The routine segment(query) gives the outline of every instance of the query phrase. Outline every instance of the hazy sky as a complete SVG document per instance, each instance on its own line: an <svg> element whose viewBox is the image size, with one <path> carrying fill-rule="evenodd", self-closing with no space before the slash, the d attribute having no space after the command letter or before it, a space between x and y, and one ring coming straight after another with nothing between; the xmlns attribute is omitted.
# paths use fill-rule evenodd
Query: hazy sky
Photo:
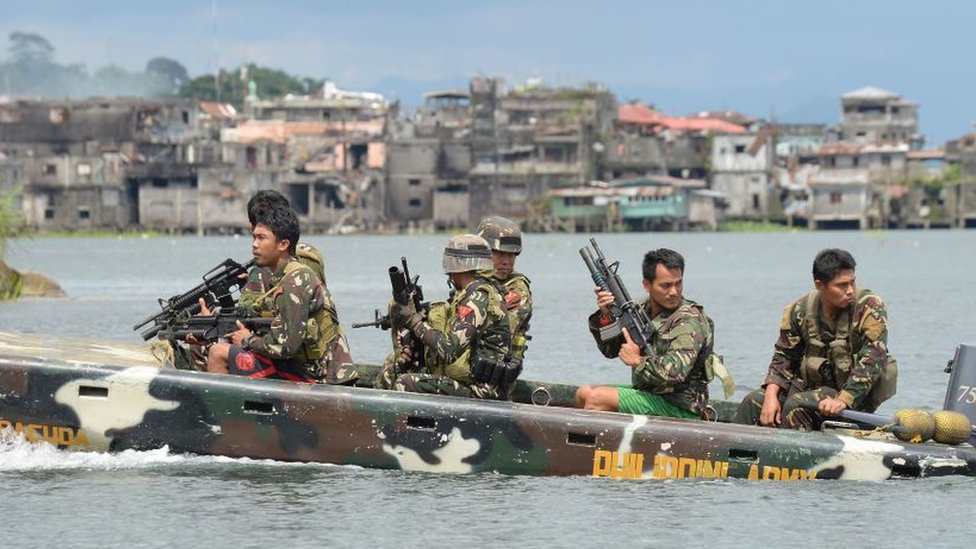
<svg viewBox="0 0 976 549"><path fill-rule="evenodd" d="M920 103L921 128L933 146L971 131L976 114L976 76L969 61L976 50L976 3L963 1L857 0L782 1L607 0L603 2L567 0L430 1L390 0L371 2L211 0L116 1L112 0L61 1L3 2L0 31L4 37L12 31L37 32L52 41L60 63L83 63L90 71L113 62L131 70L142 69L149 58L166 55L182 62L193 76L249 62L280 68L297 75L334 79L342 89L370 89L417 104L422 90L465 85L469 75L502 75L511 85L537 75L550 84L576 85L592 80L606 84L623 101L637 97L674 115L709 109L731 109L784 122L838 122L839 94L867 85L884 88Z"/></svg>

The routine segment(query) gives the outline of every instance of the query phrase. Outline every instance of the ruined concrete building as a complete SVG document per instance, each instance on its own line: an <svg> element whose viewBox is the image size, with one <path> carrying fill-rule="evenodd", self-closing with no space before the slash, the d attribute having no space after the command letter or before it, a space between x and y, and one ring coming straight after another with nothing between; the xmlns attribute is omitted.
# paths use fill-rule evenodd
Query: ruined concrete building
<svg viewBox="0 0 976 549"><path fill-rule="evenodd" d="M905 100L898 94L874 87L864 87L841 96L841 121L837 138L840 141L874 143L881 142L893 142L909 144L913 150L920 148L924 140L918 132L918 104Z"/></svg>
<svg viewBox="0 0 976 549"><path fill-rule="evenodd" d="M468 223L469 210L467 177L472 163L470 95L466 89L450 89L427 93L423 104L411 119L401 119L394 122L389 133L387 145L387 194L385 212L388 218L403 223L414 224L432 222L438 228L466 227Z"/></svg>
<svg viewBox="0 0 976 549"><path fill-rule="evenodd" d="M186 200L195 203L195 178L192 163L194 152L190 143L200 136L196 103L188 100L152 101L122 98L103 99L97 98L80 101L46 101L24 100L0 104L0 184L5 188L19 188L21 205L28 226L34 230L116 229L138 226L146 213L140 205L140 192L175 182L188 190Z"/></svg>
<svg viewBox="0 0 976 549"><path fill-rule="evenodd" d="M533 215L538 206L542 205L549 190L577 186L595 177L600 153L605 149L605 137L612 129L616 113L616 98L602 86L591 84L579 89L546 87L540 82L531 82L506 93L500 79L472 79L473 141L473 167L469 175L471 216L475 221L484 215L497 214L520 218Z"/></svg>

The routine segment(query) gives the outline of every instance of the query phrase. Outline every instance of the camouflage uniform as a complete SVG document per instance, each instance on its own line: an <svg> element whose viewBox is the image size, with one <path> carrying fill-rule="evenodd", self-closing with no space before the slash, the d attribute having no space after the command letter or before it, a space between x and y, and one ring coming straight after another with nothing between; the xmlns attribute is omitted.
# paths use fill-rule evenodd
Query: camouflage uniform
<svg viewBox="0 0 976 549"><path fill-rule="evenodd" d="M532 312L532 296L530 288L530 280L523 273L513 272L506 280L500 281L505 291L503 298L509 319L509 323L512 334L512 355L519 360L523 360L529 338L528 333Z"/></svg>
<svg viewBox="0 0 976 549"><path fill-rule="evenodd" d="M528 342L531 338L528 333L532 312L532 297L529 278L522 273L511 272L504 280L495 275L503 287L504 304L509 316L509 322L512 334L512 358L520 363L524 358ZM522 252L521 229L515 221L499 216L488 216L479 223L477 234L486 240L493 252L504 252L518 255Z"/></svg>
<svg viewBox="0 0 976 549"><path fill-rule="evenodd" d="M418 372L400 374L393 385L395 390L503 400L508 396L507 388L514 384L514 377L503 382L498 375L514 368L511 361L511 334L508 316L504 308L501 288L486 269L491 266L490 250L484 240L474 235L461 235L453 238L445 249L444 270L449 273L478 272L476 278L454 294L449 303L432 304L425 320L416 311L404 310L394 305L394 312L398 320L394 328L406 327L422 346L422 365L418 362Z"/></svg>
<svg viewBox="0 0 976 549"><path fill-rule="evenodd" d="M268 288L252 300L250 307L256 315L274 317L268 334L261 336L253 334L244 340L242 347L264 356L275 359L294 359L301 362L308 378L334 383L346 383L355 380L355 371L346 341L339 324L334 304L324 283L313 269L297 258L291 258L286 265L267 280Z"/></svg>
<svg viewBox="0 0 976 549"><path fill-rule="evenodd" d="M706 367L713 351L713 332L711 320L706 316L701 305L684 298L678 308L672 311L664 311L650 320L654 331L648 336L652 354L643 358L642 364L632 370L632 388L659 395L670 404L698 415L704 419L708 402L708 376ZM601 352L608 358L616 358L624 341L619 324L605 319L599 309L589 317L589 328ZM641 304L650 313L649 303L645 301Z"/></svg>
<svg viewBox="0 0 976 549"><path fill-rule="evenodd" d="M271 281L273 273L269 267L254 266L248 274L248 279L239 296L239 305L255 314L256 301L273 285ZM326 285L326 280L323 257L320 251L310 245L300 242L296 246L295 258L300 262L311 268L322 283Z"/></svg>
<svg viewBox="0 0 976 549"><path fill-rule="evenodd" d="M820 400L829 397L843 401L849 409L873 412L879 403L893 394L897 367L887 350L887 314L885 305L881 298L868 289L858 290L853 305L838 313L832 321L823 317L819 295L814 292L788 305L785 309L769 370L761 388L747 395L732 418L735 423L757 424L763 404L765 387L771 383L780 387L779 395L783 427L806 430L818 429L824 418L815 411ZM886 381L878 383L886 375Z"/></svg>

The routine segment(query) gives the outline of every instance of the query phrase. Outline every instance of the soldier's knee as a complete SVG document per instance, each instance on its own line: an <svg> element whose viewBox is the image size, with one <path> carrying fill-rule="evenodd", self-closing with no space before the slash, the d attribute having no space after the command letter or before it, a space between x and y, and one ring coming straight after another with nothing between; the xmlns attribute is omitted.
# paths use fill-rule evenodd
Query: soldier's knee
<svg viewBox="0 0 976 549"><path fill-rule="evenodd" d="M593 385L582 385L577 388L575 395L575 400L577 408L585 408L586 403L592 393Z"/></svg>

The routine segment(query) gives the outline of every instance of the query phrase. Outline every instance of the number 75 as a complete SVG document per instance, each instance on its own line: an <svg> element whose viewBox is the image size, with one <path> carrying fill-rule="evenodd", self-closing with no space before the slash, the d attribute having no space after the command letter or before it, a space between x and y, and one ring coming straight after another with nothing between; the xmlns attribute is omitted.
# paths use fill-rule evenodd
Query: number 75
<svg viewBox="0 0 976 549"><path fill-rule="evenodd" d="M960 393L959 397L957 398L957 402L964 401L969 404L976 404L976 386L967 386L963 385L959 387Z"/></svg>

